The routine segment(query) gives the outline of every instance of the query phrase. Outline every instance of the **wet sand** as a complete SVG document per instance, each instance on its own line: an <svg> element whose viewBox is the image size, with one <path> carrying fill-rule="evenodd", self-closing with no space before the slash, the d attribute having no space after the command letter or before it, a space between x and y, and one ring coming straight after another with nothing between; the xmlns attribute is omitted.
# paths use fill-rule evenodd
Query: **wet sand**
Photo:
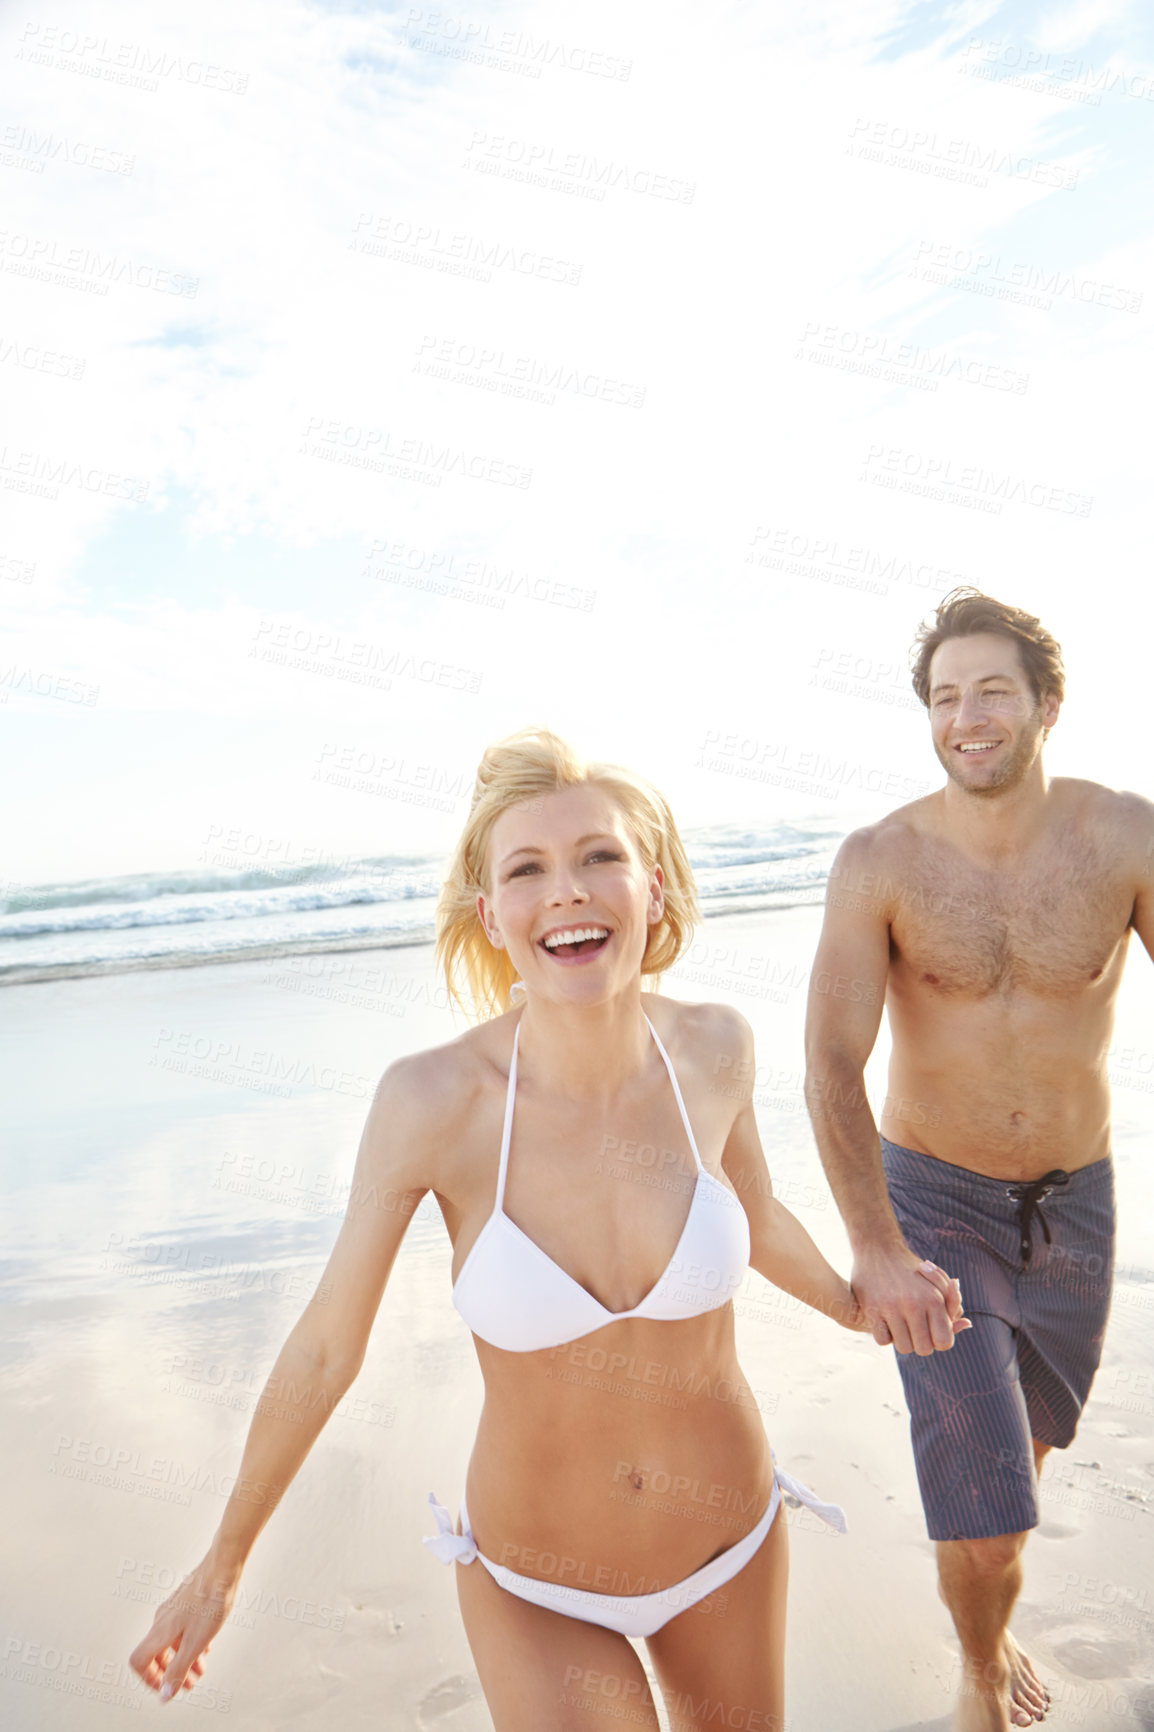
<svg viewBox="0 0 1154 1732"><path fill-rule="evenodd" d="M220 1517L252 1408L280 1344L311 1292L337 1230L369 1093L392 1056L442 1040L455 1028L434 981L428 947L13 986L0 993L4 1082L4 1522L6 1531L0 1720L14 1732L105 1731L161 1710L127 1670L126 1658L176 1578L201 1555ZM222 1714L240 1732L276 1727L425 1728L478 1732L490 1726L457 1612L452 1575L423 1548L429 1490L456 1507L481 1397L470 1337L449 1302L449 1242L429 1202L411 1224L359 1378L254 1550L235 1613L182 1712ZM793 1514L788 1714L799 1732L945 1732L957 1670L951 1628L936 1595L894 1358L793 1304L751 1274L738 1302L740 1353L781 1463L847 1509L852 1533L839 1539L800 1511ZM1120 1220L1119 1277L1105 1357L1078 1439L1043 1476L1043 1526L1031 1542L1017 1628L1042 1667L1056 1702L1049 1724L1098 1732L1154 1726L1154 1584L1149 1563L1154 1511L1154 976L1137 949L1125 978L1113 1064ZM848 1266L844 1235L822 1176L800 1097L802 1014L820 911L808 908L710 920L667 989L674 997L723 999L743 1009L758 1031L758 1115L775 1185L835 1263ZM884 1095L884 1040L870 1071L873 1098Z"/></svg>

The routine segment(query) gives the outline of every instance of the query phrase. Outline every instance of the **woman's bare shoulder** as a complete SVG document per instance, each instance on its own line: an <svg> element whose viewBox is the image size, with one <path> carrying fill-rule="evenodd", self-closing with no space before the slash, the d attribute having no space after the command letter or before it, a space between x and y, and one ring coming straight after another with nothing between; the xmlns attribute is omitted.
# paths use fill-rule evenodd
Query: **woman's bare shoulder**
<svg viewBox="0 0 1154 1732"><path fill-rule="evenodd" d="M643 1008L676 1062L683 1059L704 1071L713 1072L722 1060L738 1063L752 1055L754 1039L752 1028L742 1013L731 1006L717 1002L694 1003L677 1000L656 994L643 993Z"/></svg>
<svg viewBox="0 0 1154 1732"><path fill-rule="evenodd" d="M424 1184L436 1188L455 1150L465 1142L483 1104L506 1083L513 1035L506 1016L468 1030L443 1044L399 1057L388 1066L377 1085L365 1129L366 1142L377 1147L390 1167L402 1166L415 1173Z"/></svg>

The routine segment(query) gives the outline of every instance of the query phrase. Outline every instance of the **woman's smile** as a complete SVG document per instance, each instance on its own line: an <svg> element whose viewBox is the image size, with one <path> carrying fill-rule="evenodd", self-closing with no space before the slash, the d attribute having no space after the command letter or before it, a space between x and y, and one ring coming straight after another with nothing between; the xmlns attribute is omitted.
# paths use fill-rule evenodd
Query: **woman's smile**
<svg viewBox="0 0 1154 1732"><path fill-rule="evenodd" d="M605 950L612 936L607 927L597 922L586 922L578 925L552 928L539 941L539 946L552 959L564 964L580 963L588 961Z"/></svg>

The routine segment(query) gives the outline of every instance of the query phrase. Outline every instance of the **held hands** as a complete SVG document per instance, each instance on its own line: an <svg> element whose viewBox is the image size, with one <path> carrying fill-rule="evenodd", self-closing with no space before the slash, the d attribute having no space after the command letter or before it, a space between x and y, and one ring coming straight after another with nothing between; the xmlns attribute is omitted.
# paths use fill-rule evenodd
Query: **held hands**
<svg viewBox="0 0 1154 1732"><path fill-rule="evenodd" d="M159 1692L161 1702L167 1702L182 1689L189 1690L203 1673L203 1659L232 1608L240 1578L236 1573L223 1573L211 1563L211 1553L157 1609L150 1631L129 1657L129 1664L147 1686Z"/></svg>
<svg viewBox="0 0 1154 1732"><path fill-rule="evenodd" d="M899 1353L914 1352L921 1356L952 1348L955 1337L973 1325L964 1315L959 1283L936 1265L907 1251L896 1253L864 1252L855 1262L851 1288L866 1318L865 1325L879 1345L893 1344Z"/></svg>

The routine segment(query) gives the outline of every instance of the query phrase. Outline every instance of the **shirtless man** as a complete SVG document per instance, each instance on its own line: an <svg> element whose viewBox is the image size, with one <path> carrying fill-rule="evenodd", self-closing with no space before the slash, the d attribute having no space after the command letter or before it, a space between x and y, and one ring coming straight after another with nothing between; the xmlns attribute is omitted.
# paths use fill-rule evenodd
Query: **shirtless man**
<svg viewBox="0 0 1154 1732"><path fill-rule="evenodd" d="M929 1536L937 1542L940 1590L960 1636L964 1679L953 1723L959 1732L1002 1732L1043 1719L1050 1699L1008 1631L1028 1530L1037 1525L1037 1470L1049 1449L1069 1446L1100 1357L1112 1279L1113 1201L1107 1061L1115 1001L1132 928L1154 956L1154 804L1083 780L1046 777L1041 752L1065 691L1060 648L1034 617L963 588L942 600L934 625L920 630L913 685L928 709L934 748L947 776L945 787L848 836L832 869L824 926L813 970L807 1033L807 1091L817 1142L854 1248L853 1285L880 1342L897 1347ZM887 1002L894 1042L880 1136L866 1097L863 1076ZM954 1341L941 1298L915 1270L924 1256L958 1277L973 1329Z"/></svg>

